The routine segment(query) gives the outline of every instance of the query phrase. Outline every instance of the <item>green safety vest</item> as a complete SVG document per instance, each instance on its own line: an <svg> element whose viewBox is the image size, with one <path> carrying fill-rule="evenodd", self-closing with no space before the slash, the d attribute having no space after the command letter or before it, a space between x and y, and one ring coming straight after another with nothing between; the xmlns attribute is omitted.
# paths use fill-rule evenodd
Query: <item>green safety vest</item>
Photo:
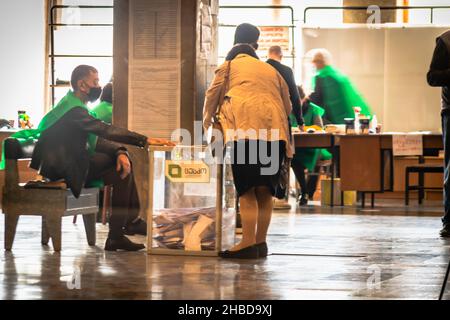
<svg viewBox="0 0 450 320"><path fill-rule="evenodd" d="M17 139L22 144L32 143L39 139L41 133L53 126L56 122L75 107L80 107L89 111L88 107L77 97L76 97L72 91L69 91L50 112L47 113L41 121L37 129L29 129L20 131L12 135L11 137ZM95 151L97 138L94 134L89 134L88 139L88 149L91 156ZM0 163L0 170L4 170L5 166L4 145L2 150L2 160ZM95 117L95 112L90 112L91 115Z"/></svg>
<svg viewBox="0 0 450 320"><path fill-rule="evenodd" d="M97 119L101 120L106 123L111 124L112 122L112 118L113 106L110 102L102 101L95 107L91 110L96 114Z"/></svg>
<svg viewBox="0 0 450 320"><path fill-rule="evenodd" d="M313 88L315 88L315 84L318 78L321 80L323 91L323 101L322 106L325 110L325 116L332 124L345 124L344 119L347 118L355 118L353 107L361 107L361 115L363 115L372 118L372 111L370 107L352 83L349 78L336 69L331 66L327 66L318 71L316 75L313 79Z"/></svg>

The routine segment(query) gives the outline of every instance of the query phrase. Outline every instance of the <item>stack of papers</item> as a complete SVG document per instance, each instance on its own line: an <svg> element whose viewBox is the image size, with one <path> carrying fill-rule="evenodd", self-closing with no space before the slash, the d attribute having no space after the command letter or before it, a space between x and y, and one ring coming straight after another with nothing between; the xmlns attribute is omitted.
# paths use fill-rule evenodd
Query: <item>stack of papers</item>
<svg viewBox="0 0 450 320"><path fill-rule="evenodd" d="M154 217L155 228L153 230L154 238L160 248L177 249L181 249L193 251L210 250L215 250L215 227L216 211L215 207L206 207L204 208L184 208L164 209L157 211Z"/></svg>

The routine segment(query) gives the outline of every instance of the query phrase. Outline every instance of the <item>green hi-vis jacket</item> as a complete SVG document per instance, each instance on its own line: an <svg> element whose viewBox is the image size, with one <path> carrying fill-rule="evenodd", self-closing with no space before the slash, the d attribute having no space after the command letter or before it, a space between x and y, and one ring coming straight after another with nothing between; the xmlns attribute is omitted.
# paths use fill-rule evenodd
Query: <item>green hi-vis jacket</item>
<svg viewBox="0 0 450 320"><path fill-rule="evenodd" d="M110 103L105 101L101 101L97 106L92 109L92 112L95 113L97 119L101 120L106 123L110 124L112 123L112 119L113 105Z"/></svg>
<svg viewBox="0 0 450 320"><path fill-rule="evenodd" d="M326 149L314 148L296 148L294 156L292 162L298 162L310 171L314 171L313 170L319 158L320 157L325 160L331 159L331 155ZM324 109L310 102L309 107L303 115L304 121L305 126L309 126L314 125L314 119L318 116L322 117L325 112ZM290 116L290 120L293 127L297 127L297 122L295 117L292 113Z"/></svg>
<svg viewBox="0 0 450 320"><path fill-rule="evenodd" d="M15 138L22 144L31 143L39 139L41 133L53 126L53 125L69 111L76 107L80 107L89 110L87 106L77 97L76 97L72 91L69 91L50 112L47 113L41 121L37 129L33 129L23 130L16 133L10 137ZM95 135L90 134L88 138L88 143L89 153L92 154L96 151L95 150L97 139ZM3 149L2 160L0 163L0 170L4 170L5 164L4 147ZM92 112L90 112L93 117L97 116Z"/></svg>
<svg viewBox="0 0 450 320"><path fill-rule="evenodd" d="M370 107L352 83L349 78L336 69L331 66L327 66L318 71L313 81L313 89L318 79L319 79L322 86L323 98L322 106L325 110L325 116L332 124L344 124L344 118L354 118L354 112L353 107L361 107L361 115L363 115L372 118L372 111Z"/></svg>

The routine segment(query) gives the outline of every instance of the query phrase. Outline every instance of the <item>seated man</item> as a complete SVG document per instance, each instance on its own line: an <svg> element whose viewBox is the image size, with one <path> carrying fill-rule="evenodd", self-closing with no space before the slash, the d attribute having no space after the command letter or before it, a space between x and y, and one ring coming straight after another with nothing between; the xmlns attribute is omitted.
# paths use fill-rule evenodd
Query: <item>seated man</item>
<svg viewBox="0 0 450 320"><path fill-rule="evenodd" d="M100 97L100 103L92 109L92 115L98 119L108 124L112 124L113 108L112 102L113 98L113 86L111 82L103 87L102 93ZM130 220L126 223L125 232L126 235L133 235L138 234L143 235L147 235L147 227L146 222L139 217L135 217L133 213L129 218L130 219L134 218L134 220ZM89 183L95 186L97 184L101 186L104 184L104 181L98 181ZM90 138L95 140L97 137L92 135ZM139 199L134 199L137 201Z"/></svg>
<svg viewBox="0 0 450 320"><path fill-rule="evenodd" d="M138 217L139 209L139 200L128 154L126 148L115 142L139 146L143 148L149 145L174 145L170 142L162 139L149 139L142 135L117 127L108 124L90 115L86 104L97 100L102 92L99 82L98 72L95 68L85 65L80 65L72 72L71 85L74 91L69 91L65 97L45 116L39 125L38 129L29 133L19 132L17 138L25 136L38 139L32 158L30 167L38 170L40 175L52 181L64 180L76 198L80 196L81 190L84 186L89 186L91 182L101 179L107 184L113 186L112 212L109 225L109 233L104 250L114 251L119 250L135 251L145 249L145 245L133 243L125 235L125 228L133 227L131 223ZM99 138L93 139L94 134Z"/></svg>

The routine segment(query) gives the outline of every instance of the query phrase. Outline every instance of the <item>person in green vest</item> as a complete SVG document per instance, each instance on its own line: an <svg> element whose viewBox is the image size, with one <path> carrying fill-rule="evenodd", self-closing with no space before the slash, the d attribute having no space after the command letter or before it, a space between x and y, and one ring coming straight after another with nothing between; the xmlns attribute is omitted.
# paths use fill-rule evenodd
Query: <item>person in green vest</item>
<svg viewBox="0 0 450 320"><path fill-rule="evenodd" d="M323 116L325 124L345 124L344 118L355 118L354 107L361 107L360 115L371 118L373 114L372 110L360 93L347 76L342 73L331 65L331 55L326 49L315 49L313 55L312 62L317 72L313 79L313 92L305 99L313 103L322 107L325 111Z"/></svg>
<svg viewBox="0 0 450 320"><path fill-rule="evenodd" d="M80 65L72 71L71 82L72 89L44 116L37 129L24 130L12 135L23 145L36 143L34 149L30 166L48 181L64 181L75 197L79 198L83 187L92 185L93 181L103 180L105 184L113 186L112 211L109 223L109 231L104 250L111 251L121 250L136 251L146 248L143 244L135 243L128 239L125 234L135 234L145 226L145 221L137 220L139 213L139 200L130 160L125 144L146 148L150 145L162 145L173 146L173 143L164 139L151 138L122 128L110 125L96 118L94 114L88 110L87 103L97 101L102 92L99 82L98 72L94 67L86 65ZM4 154L0 167L4 168L5 160Z"/></svg>
<svg viewBox="0 0 450 320"><path fill-rule="evenodd" d="M102 93L100 99L100 103L92 109L92 112L96 115L97 119L99 119L109 124L112 124L112 119L113 107L112 103L113 93L113 87L112 83L109 83L103 87Z"/></svg>
<svg viewBox="0 0 450 320"><path fill-rule="evenodd" d="M292 160L291 165L297 180L300 184L301 192L298 202L301 206L307 205L309 199L313 198L317 186L318 178L318 174L310 175L306 180L305 173L305 169L312 173L318 173L319 169L316 165L319 159L326 160L331 159L331 154L326 149L312 148L295 148L295 154ZM298 86L300 97L303 101L302 107L305 130L312 126L319 128L323 128L323 122L322 117L324 113L324 109L309 101L303 99L306 97L302 86ZM291 124L294 128L297 126L295 115L290 115Z"/></svg>

